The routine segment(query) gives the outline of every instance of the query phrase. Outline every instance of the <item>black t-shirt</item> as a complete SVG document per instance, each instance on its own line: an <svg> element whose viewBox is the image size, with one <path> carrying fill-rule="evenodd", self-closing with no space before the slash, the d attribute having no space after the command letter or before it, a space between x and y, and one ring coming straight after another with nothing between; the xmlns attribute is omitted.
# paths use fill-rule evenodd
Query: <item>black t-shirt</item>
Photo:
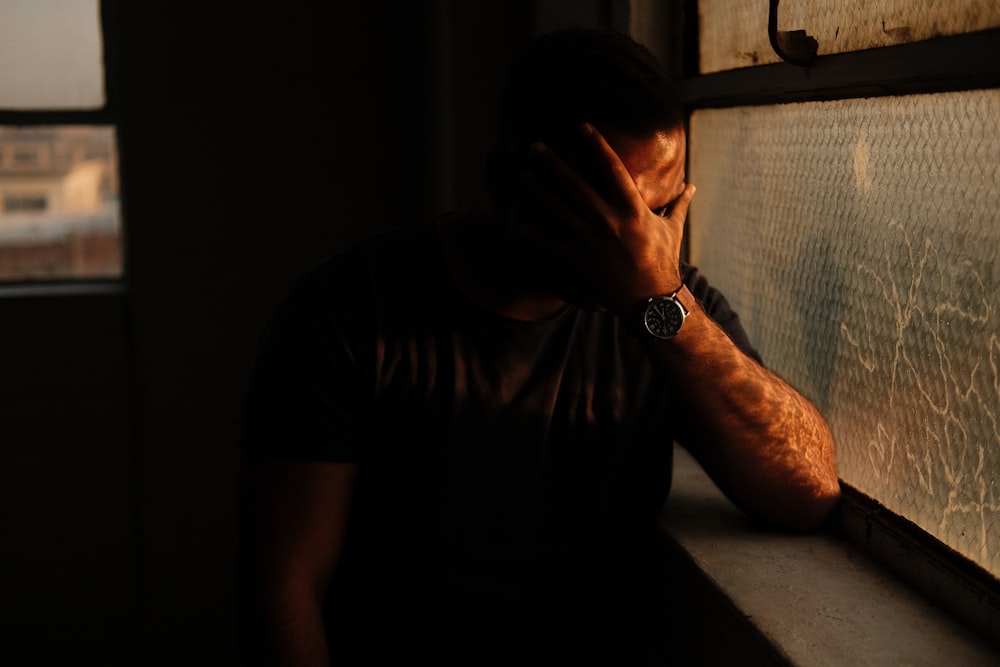
<svg viewBox="0 0 1000 667"><path fill-rule="evenodd" d="M637 608L630 590L641 583L640 552L671 485L672 442L677 435L669 392L649 364L642 345L615 316L569 306L553 319L528 323L487 313L465 299L449 276L431 224L409 226L354 246L309 272L293 289L271 323L246 400L242 447L278 457L351 462L360 464L345 549L329 599L330 650L374 657L381 650L397 651L413 664L481 664L522 664L549 649L562 652L569 637L601 634L617 645L614 629ZM744 350L756 357L727 301L692 267L685 267L685 283L707 311Z"/></svg>

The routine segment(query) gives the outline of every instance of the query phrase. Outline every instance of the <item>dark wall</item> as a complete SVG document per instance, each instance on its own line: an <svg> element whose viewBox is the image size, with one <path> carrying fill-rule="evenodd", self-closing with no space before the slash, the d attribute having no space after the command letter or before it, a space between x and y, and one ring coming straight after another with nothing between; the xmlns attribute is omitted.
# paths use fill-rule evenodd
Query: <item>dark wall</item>
<svg viewBox="0 0 1000 667"><path fill-rule="evenodd" d="M196 16L165 2L157 11L122 6L123 87L122 153L127 156L126 215L129 221L130 319L134 328L138 426L139 592L137 604L142 620L142 656L144 664L180 665L197 645L209 664L222 664L231 657L233 635L236 439L242 393L268 313L298 273L351 241L431 213L431 186L452 176L433 169L440 160L427 146L442 130L428 122L439 95L435 56L439 29L430 10L419 3L370 2L339 5L293 1L204 10Z"/></svg>
<svg viewBox="0 0 1000 667"><path fill-rule="evenodd" d="M267 316L298 272L356 239L478 198L478 168L492 137L500 71L512 51L536 28L536 7L550 4L548 22L593 23L593 7L519 1L314 3L305 1L191 3L106 1L110 91L119 120L127 273L124 286L90 294L0 295L0 500L4 532L0 541L3 643L0 658L31 656L31 664L231 664L234 654L234 594L236 443L240 402Z"/></svg>
<svg viewBox="0 0 1000 667"><path fill-rule="evenodd" d="M0 661L9 664L54 664L54 659L75 656L105 656L110 664L128 664L135 638L134 611L135 557L133 537L133 464L129 424L128 344L123 297L119 294L19 296L6 293L0 300L0 592Z"/></svg>

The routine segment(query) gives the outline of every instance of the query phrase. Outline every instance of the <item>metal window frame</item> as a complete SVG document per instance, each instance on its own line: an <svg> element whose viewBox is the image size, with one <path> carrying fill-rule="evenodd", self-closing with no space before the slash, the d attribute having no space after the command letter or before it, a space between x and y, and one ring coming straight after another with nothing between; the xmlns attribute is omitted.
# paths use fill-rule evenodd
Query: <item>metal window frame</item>
<svg viewBox="0 0 1000 667"><path fill-rule="evenodd" d="M818 57L812 66L806 67L782 62L684 78L681 87L682 100L689 109L778 104L782 103L941 92L1000 87L1000 28L912 43Z"/></svg>
<svg viewBox="0 0 1000 667"><path fill-rule="evenodd" d="M681 97L688 113L699 109L744 106L767 106L786 103L1000 88L1000 28L910 43L819 57L808 67L783 62L706 74L698 74L697 0L686 0L682 38L684 58ZM842 481L843 501L831 524L831 529L865 551L916 590L955 615L957 619L1000 647L1000 580L906 518L887 509L881 503Z"/></svg>

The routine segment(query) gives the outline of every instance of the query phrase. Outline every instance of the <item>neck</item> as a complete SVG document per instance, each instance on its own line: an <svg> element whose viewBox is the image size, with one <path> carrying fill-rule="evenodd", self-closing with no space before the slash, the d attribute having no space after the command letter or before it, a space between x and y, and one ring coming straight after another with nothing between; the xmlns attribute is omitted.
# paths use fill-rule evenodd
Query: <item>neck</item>
<svg viewBox="0 0 1000 667"><path fill-rule="evenodd" d="M538 288L539 281L516 260L520 255L503 226L502 220L491 207L486 206L450 215L437 221L436 229L448 269L459 290L471 301L485 310L511 318L528 321L541 321L555 316L566 307L565 301Z"/></svg>

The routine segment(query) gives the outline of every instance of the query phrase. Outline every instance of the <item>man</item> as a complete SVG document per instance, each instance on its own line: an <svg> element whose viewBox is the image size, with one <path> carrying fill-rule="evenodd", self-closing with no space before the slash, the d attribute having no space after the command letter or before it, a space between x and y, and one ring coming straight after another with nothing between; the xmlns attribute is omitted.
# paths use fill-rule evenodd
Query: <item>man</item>
<svg viewBox="0 0 1000 667"><path fill-rule="evenodd" d="M828 426L808 401L762 365L725 300L695 268L680 262L683 223L695 188L685 182L684 118L654 58L633 40L610 32L571 30L537 38L514 64L505 94L501 136L485 170L490 195L482 205L360 243L308 273L290 294L272 326L246 404L242 558L246 646L248 661L284 665L359 664L494 665L569 664L583 658L628 666L658 659L649 650L655 520L669 489L673 441L688 448L733 501L752 515L781 528L798 530L818 527L840 496Z"/></svg>

